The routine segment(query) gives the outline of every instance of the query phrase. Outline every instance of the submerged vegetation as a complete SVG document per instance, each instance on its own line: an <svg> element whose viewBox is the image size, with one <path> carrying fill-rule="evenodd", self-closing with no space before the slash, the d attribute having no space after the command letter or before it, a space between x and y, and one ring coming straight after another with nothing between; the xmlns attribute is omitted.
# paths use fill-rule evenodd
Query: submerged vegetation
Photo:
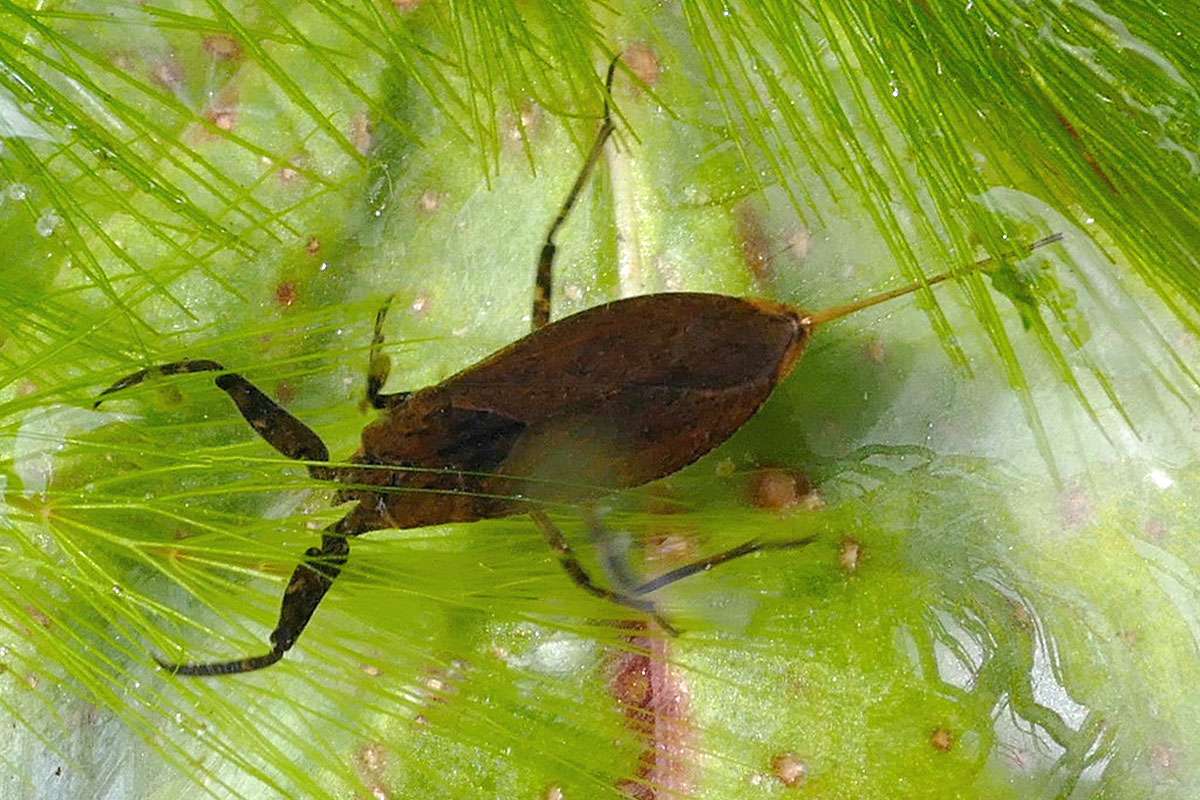
<svg viewBox="0 0 1200 800"><path fill-rule="evenodd" d="M1196 511L1200 207L1200 22L1186 0L1025 2L718 0L523 3L373 0L0 3L0 226L6 245L0 292L0 702L13 727L0 748L5 796L217 797L808 797L1190 798L1200 786L1200 527ZM661 602L685 634L666 639L640 616L577 591L526 519L368 535L294 652L266 673L185 681L156 670L151 656L207 661L260 651L287 577L320 528L337 518L328 490L263 444L204 375L149 382L93 412L94 394L134 368L185 357L213 358L243 373L320 432L337 460L356 449L372 319L386 296L397 296L388 331L392 392L434 383L525 332L536 252L598 126L604 65L622 54L613 96L618 131L561 237L556 316L621 295L677 289L718 291L822 308L992 256L997 269L833 325L758 416L729 443L675 477L610 500L599 510L649 574L752 538L818 537L808 549L749 558L673 586ZM578 513L563 507L554 516L595 566ZM1063 242L1016 260L1018 246L1055 232Z"/></svg>

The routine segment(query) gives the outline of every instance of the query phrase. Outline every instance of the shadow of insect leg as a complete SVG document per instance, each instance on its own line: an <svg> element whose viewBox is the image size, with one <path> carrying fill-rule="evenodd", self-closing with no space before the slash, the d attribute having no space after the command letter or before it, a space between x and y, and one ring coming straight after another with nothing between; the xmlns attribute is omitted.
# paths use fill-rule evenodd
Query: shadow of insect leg
<svg viewBox="0 0 1200 800"><path fill-rule="evenodd" d="M155 658L159 666L175 675L199 677L236 674L258 670L278 662L296 642L348 559L349 549L347 534L338 532L348 517L330 527L322 537L322 546L310 548L305 552L305 560L295 568L283 595L278 623L269 638L271 650L265 654L222 662L200 663L171 663Z"/></svg>
<svg viewBox="0 0 1200 800"><path fill-rule="evenodd" d="M377 312L369 354L366 395L366 404L376 409L384 409L404 402L410 395L409 391L382 395L381 390L386 381L390 372L390 359L382 350L384 339L382 330L387 314L394 299L393 295L388 297L384 304Z"/></svg>
<svg viewBox="0 0 1200 800"><path fill-rule="evenodd" d="M605 143L615 128L611 119L609 99L611 94L615 69L621 56L617 56L610 62L606 76L604 101L601 127L585 161L556 217L549 228L539 257L531 316L531 328L536 330L549 322L551 310L552 272L556 250L555 237L575 204L584 186L600 157Z"/></svg>
<svg viewBox="0 0 1200 800"><path fill-rule="evenodd" d="M660 615L652 601L602 587L595 583L579 561L559 528L539 509L533 509L529 513L534 522L543 533L547 544L555 551L563 568L576 584L592 595L650 614L663 629L671 635L678 635L678 630Z"/></svg>
<svg viewBox="0 0 1200 800"><path fill-rule="evenodd" d="M596 549L606 573L620 592L627 595L635 595L643 580L635 571L629 557L628 547L629 543L626 536L612 533L602 522L593 508L587 508L584 512L584 516L592 543Z"/></svg>
<svg viewBox="0 0 1200 800"><path fill-rule="evenodd" d="M227 372L221 364L210 360L186 360L156 366L141 370L126 376L101 392L92 408L98 408L107 396L138 384L153 375L171 375L210 371L225 372L215 379L215 384L229 395L242 415L258 434L278 452L288 458L313 462L325 462L329 460L328 449L316 433L239 374ZM334 477L334 471L325 465L309 464L307 468L311 476L317 479L327 480Z"/></svg>

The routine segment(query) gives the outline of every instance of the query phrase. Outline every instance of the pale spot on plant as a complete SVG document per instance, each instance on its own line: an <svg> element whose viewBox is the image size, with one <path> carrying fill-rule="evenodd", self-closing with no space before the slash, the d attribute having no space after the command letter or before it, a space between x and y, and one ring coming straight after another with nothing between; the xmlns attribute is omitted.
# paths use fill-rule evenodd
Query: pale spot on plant
<svg viewBox="0 0 1200 800"><path fill-rule="evenodd" d="M204 37L203 48L210 57L217 61L230 61L240 58L242 54L241 44L233 37L225 34L215 34Z"/></svg>
<svg viewBox="0 0 1200 800"><path fill-rule="evenodd" d="M771 769L774 776L787 787L794 788L802 785L807 777L808 769L805 763L794 753L789 752L776 755L772 760Z"/></svg>
<svg viewBox="0 0 1200 800"><path fill-rule="evenodd" d="M624 63L642 83L650 87L654 87L660 79L663 69L659 55L648 43L638 42L629 46L621 55L621 59Z"/></svg>
<svg viewBox="0 0 1200 800"><path fill-rule="evenodd" d="M864 346L864 355L869 362L876 364L881 364L885 361L886 355L886 349L882 338L878 337L874 337Z"/></svg>
<svg viewBox="0 0 1200 800"><path fill-rule="evenodd" d="M842 541L839 552L839 564L844 571L851 574L857 571L859 566L862 554L862 549L860 543L852 538L847 538Z"/></svg>
<svg viewBox="0 0 1200 800"><path fill-rule="evenodd" d="M362 155L367 155L370 151L374 142L373 132L371 123L366 113L360 111L351 118L350 125L350 140L357 151Z"/></svg>
<svg viewBox="0 0 1200 800"><path fill-rule="evenodd" d="M417 203L418 209L427 214L432 214L440 209L444 201L444 195L436 190L432 189L426 189L419 197Z"/></svg>

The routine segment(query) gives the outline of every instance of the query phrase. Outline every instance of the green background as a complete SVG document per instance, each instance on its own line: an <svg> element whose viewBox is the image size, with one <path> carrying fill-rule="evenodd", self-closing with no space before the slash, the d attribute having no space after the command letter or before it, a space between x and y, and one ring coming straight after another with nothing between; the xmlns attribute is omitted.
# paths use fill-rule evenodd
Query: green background
<svg viewBox="0 0 1200 800"><path fill-rule="evenodd" d="M437 797L1192 798L1200 787L1200 552L1197 548L1197 218L1199 33L1189 2L791 3L250 2L0 4L0 232L0 646L4 797ZM532 525L522 518L366 536L295 651L264 673L211 680L170 679L150 657L209 660L262 651L286 578L319 529L338 517L328 491L257 438L205 375L151 382L91 411L96 392L135 368L185 357L213 358L244 374L319 431L337 460L356 450L371 322L387 295L397 297L386 330L394 391L433 384L526 332L535 254L598 126L603 66L615 51L625 54L613 91L618 130L561 236L555 316L628 294L685 289L762 296L816 310L993 255L998 269L831 324L756 418L720 449L672 478L606 501L601 510L647 573L754 538L819 537L808 549L750 557L668 588L658 600L685 634L670 640L572 586ZM579 514L561 507L554 516L598 573ZM1064 241L1017 260L1019 245L1053 232ZM803 779L786 786L786 765L803 765Z"/></svg>

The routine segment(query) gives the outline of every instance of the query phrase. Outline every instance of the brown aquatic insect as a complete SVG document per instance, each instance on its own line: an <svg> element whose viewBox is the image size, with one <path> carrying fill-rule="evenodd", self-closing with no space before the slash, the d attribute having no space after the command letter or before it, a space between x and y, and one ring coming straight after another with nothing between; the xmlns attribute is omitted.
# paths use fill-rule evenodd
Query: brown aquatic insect
<svg viewBox="0 0 1200 800"><path fill-rule="evenodd" d="M286 457L306 461L311 477L341 484L334 501L355 504L344 517L324 530L320 547L310 548L294 571L283 596L279 619L266 654L218 663L159 664L174 674L200 676L247 672L274 664L293 646L348 558L349 538L382 529L403 529L529 513L575 583L593 594L653 614L668 633L674 631L645 596L677 580L755 551L801 547L812 538L779 542L753 541L640 582L609 546L595 515L587 515L617 587L604 588L592 580L542 506L549 502L584 503L614 491L638 486L679 471L722 443L754 415L778 383L789 374L818 325L945 280L946 274L849 305L809 313L775 302L693 292L651 294L606 303L551 323L549 302L556 237L613 129L606 101L602 125L588 157L549 231L538 260L531 334L436 385L413 392L381 393L390 366L382 351L386 305L377 315L369 360L366 399L382 416L363 430L361 447L346 466L329 466L329 451L317 434L241 376L210 360L189 360L139 370L105 389L99 399L153 376L219 370L215 384L227 393L259 435ZM609 67L605 90L610 93L616 60Z"/></svg>

